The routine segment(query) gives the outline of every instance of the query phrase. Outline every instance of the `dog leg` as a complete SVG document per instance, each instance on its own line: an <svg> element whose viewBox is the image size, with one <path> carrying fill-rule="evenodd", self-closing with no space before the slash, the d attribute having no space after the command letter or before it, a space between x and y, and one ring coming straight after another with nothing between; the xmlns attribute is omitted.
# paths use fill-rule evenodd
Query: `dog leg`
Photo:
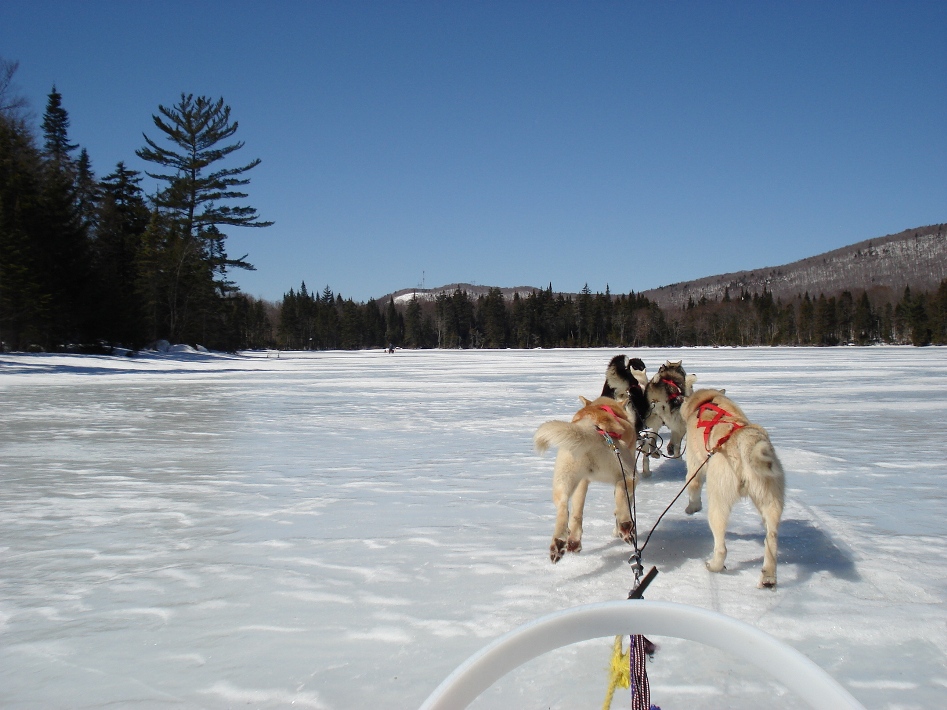
<svg viewBox="0 0 947 710"><path fill-rule="evenodd" d="M566 548L568 552L578 553L582 550L581 540L583 532L583 526L584 506L589 485L589 479L583 479L579 483L571 497L571 515L569 523L568 537Z"/></svg>
<svg viewBox="0 0 947 710"><path fill-rule="evenodd" d="M758 585L759 588L774 588L777 580L776 576L778 537L778 527L782 512L780 502L769 496L769 500L760 501L756 495L752 495L753 501L761 515L766 532L764 543L764 557L761 575Z"/></svg>
<svg viewBox="0 0 947 710"><path fill-rule="evenodd" d="M553 501L556 508L556 520L550 549L550 558L553 563L558 562L563 556L566 546L566 537L568 533L568 504L571 492L564 482L560 480L560 475L555 475L553 486Z"/></svg>
<svg viewBox="0 0 947 710"><path fill-rule="evenodd" d="M642 477L647 478L651 477L649 450L646 444L644 445L638 455L640 456L641 462L641 473ZM640 439L640 441L645 442L648 440L646 439Z"/></svg>
<svg viewBox="0 0 947 710"><path fill-rule="evenodd" d="M688 475L689 483L687 484L688 496L688 504L685 510L686 514L691 515L702 510L701 496L702 478L701 472L696 475L690 473L691 466L688 466ZM697 470L700 466L694 466L693 470Z"/></svg>
<svg viewBox="0 0 947 710"><path fill-rule="evenodd" d="M702 475L706 473L700 469L705 465L706 455L698 451L698 447L692 445L692 440L689 436L686 455L687 471L687 476L688 504L685 511L688 515L694 514L702 509L701 498L701 489L703 481ZM695 472L699 472L695 476Z"/></svg>
<svg viewBox="0 0 947 710"><path fill-rule="evenodd" d="M615 509L616 527L614 532L615 536L619 537L625 542L630 544L633 540L634 535L636 530L634 521L631 518L628 502L633 494L635 482L633 478L627 481L627 488L624 481L618 481L615 486Z"/></svg>
<svg viewBox="0 0 947 710"><path fill-rule="evenodd" d="M651 477L650 464L649 458L659 458L660 455L657 444L657 435L653 431L645 430L643 434L638 438L638 454L641 458L642 462L642 477Z"/></svg>
<svg viewBox="0 0 947 710"><path fill-rule="evenodd" d="M667 451L668 455L679 459L681 455L681 443L687 429L683 426L679 426L675 425L673 428L669 427L671 430L671 439L667 446Z"/></svg>
<svg viewBox="0 0 947 710"><path fill-rule="evenodd" d="M708 570L715 573L723 570L727 551L725 540L726 529L733 505L739 498L739 491L736 487L735 475L729 470L729 464L721 457L716 457L708 463L707 470L708 522L714 538L714 549L712 558L706 561L706 566Z"/></svg>

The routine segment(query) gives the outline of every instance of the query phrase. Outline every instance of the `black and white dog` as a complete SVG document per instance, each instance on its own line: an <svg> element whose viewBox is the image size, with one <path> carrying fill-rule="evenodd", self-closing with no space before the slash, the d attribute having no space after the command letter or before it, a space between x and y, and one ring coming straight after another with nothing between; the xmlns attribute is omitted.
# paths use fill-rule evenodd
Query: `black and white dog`
<svg viewBox="0 0 947 710"><path fill-rule="evenodd" d="M611 359L606 370L606 377L601 396L619 399L627 397L628 401L625 408L638 434L638 448L644 455L642 459L642 476L650 476L649 456L658 457L655 445L656 438L654 434L645 431L650 410L650 405L646 395L648 381L645 363L639 358L630 358L625 355L617 355Z"/></svg>

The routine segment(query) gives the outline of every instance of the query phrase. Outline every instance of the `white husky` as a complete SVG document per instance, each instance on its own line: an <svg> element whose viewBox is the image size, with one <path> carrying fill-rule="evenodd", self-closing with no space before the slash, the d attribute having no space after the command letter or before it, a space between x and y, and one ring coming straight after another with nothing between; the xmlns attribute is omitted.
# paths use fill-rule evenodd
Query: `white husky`
<svg viewBox="0 0 947 710"><path fill-rule="evenodd" d="M557 514L550 550L550 560L557 563L566 551L577 553L581 548L584 503L590 481L600 481L614 486L616 527L614 533L628 543L632 540L634 529L628 502L634 491L635 480L633 447L636 441L637 433L625 409L626 400L600 397L593 401L579 397L583 405L570 422L548 421L539 426L534 436L535 447L541 455L550 447L558 447L553 478L553 498Z"/></svg>
<svg viewBox="0 0 947 710"><path fill-rule="evenodd" d="M686 424L686 454L688 478L699 472L688 485L689 501L686 511L690 515L701 509L700 493L702 481L706 480L708 504L708 522L714 537L714 556L705 564L714 573L723 570L727 551L725 540L726 529L733 504L741 497L750 497L758 510L765 526L764 557L759 587L776 587L776 577L778 528L783 510L785 482L784 472L764 427L750 423L743 411L719 390L701 389L687 397L680 410Z"/></svg>

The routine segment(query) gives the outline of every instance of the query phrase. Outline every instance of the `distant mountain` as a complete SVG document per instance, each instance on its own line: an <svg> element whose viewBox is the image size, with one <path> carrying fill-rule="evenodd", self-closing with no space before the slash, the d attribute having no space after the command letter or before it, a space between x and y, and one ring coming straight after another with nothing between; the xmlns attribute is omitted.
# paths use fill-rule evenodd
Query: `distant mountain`
<svg viewBox="0 0 947 710"><path fill-rule="evenodd" d="M721 300L727 288L731 296L738 297L743 289L751 293L762 293L765 288L778 298L788 299L808 291L813 298L822 293L829 297L845 290L853 292L889 289L898 297L907 285L915 292L936 289L942 280L947 279L947 223L911 229L895 234L867 240L785 265L706 277L643 291L642 294L663 308L684 306L691 297L696 302L702 298Z"/></svg>
<svg viewBox="0 0 947 710"><path fill-rule="evenodd" d="M416 288L403 289L387 295L377 300L381 303L387 303L390 299L394 299L395 303L401 305L406 304L414 298L423 301L433 301L440 295L445 294L450 295L459 289L466 292L473 300L482 295L486 295L492 287L462 283L456 283L430 289ZM534 291L544 290L536 287L520 286L516 287L505 287L500 289L506 299L512 299L515 293L523 297L527 297Z"/></svg>
<svg viewBox="0 0 947 710"><path fill-rule="evenodd" d="M947 279L947 223L910 229L895 234L874 238L784 265L730 273L681 282L640 292L663 308L684 306L690 298L696 302L703 298L721 300L726 290L735 298L744 290L761 294L765 288L777 298L788 299L808 291L813 298L821 294L832 296L847 290L852 292L888 290L897 298L907 285L915 292L936 289L942 280ZM415 297L421 300L435 300L439 294L452 294L458 289L465 291L474 299L487 293L493 287L460 283L430 289L412 288L399 290L378 300L384 304L392 297L397 304L405 304ZM500 288L505 298L510 299L517 293L522 297L544 289L528 286Z"/></svg>

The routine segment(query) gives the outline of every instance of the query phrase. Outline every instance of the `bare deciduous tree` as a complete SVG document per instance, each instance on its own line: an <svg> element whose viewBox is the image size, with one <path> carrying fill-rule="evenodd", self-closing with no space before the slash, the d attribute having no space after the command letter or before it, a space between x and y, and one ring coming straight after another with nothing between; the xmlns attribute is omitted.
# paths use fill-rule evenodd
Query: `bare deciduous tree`
<svg viewBox="0 0 947 710"><path fill-rule="evenodd" d="M10 119L19 118L21 113L28 105L25 98L15 92L13 81L14 76L19 66L19 62L8 60L0 57L0 116Z"/></svg>

